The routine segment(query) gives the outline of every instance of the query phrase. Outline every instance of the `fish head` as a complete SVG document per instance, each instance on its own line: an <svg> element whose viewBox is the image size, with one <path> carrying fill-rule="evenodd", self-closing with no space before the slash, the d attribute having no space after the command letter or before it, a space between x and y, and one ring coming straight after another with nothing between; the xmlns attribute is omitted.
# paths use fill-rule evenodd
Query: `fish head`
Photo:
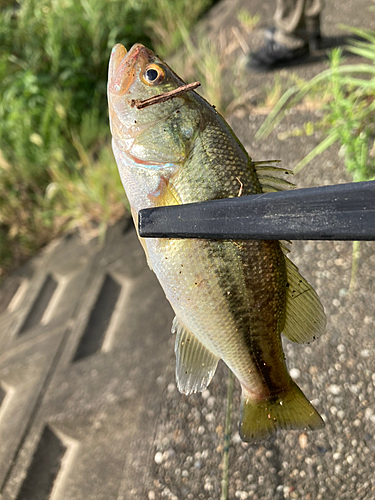
<svg viewBox="0 0 375 500"><path fill-rule="evenodd" d="M147 48L140 44L135 44L128 52L122 44L116 44L112 50L109 66L108 83L108 97L111 133L117 148L121 151L132 156L139 162L150 163L154 165L167 163L180 164L186 156L199 127L200 114L191 92L169 100L140 109L136 107L135 102L144 100L178 88L185 83L160 58Z"/></svg>

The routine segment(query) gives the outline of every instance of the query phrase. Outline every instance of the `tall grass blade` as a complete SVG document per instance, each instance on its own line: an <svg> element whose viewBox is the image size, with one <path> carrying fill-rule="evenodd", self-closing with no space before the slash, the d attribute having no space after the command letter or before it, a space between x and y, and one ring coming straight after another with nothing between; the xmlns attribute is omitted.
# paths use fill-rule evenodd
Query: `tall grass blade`
<svg viewBox="0 0 375 500"><path fill-rule="evenodd" d="M267 118L259 129L255 135L255 139L259 139L268 136L274 129L280 123L287 113L287 109L282 111L282 109L288 101L292 95L296 93L298 89L297 87L292 87L285 92L269 114Z"/></svg>
<svg viewBox="0 0 375 500"><path fill-rule="evenodd" d="M299 172L311 161L317 156L321 154L339 139L339 131L333 131L330 135L321 142L307 155L294 167L293 172L295 174Z"/></svg>
<svg viewBox="0 0 375 500"><path fill-rule="evenodd" d="M227 398L226 413L225 426L224 443L223 460L223 464L222 483L221 481L222 488L220 500L228 500L229 474L229 455L231 435L232 410L233 398L234 376L231 370L228 367Z"/></svg>

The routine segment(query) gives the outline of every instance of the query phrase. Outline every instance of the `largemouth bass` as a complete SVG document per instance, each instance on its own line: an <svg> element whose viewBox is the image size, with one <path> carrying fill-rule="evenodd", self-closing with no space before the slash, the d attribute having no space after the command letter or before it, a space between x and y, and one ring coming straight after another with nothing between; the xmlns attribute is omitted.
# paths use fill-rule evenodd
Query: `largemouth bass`
<svg viewBox="0 0 375 500"><path fill-rule="evenodd" d="M315 292L286 256L282 245L277 241L220 241L140 238L149 265L155 273L176 315L172 330L176 335L175 347L177 386L182 393L188 394L205 390L213 377L219 359L223 360L239 380L242 390L242 406L240 434L245 441L267 437L278 429L318 429L324 426L323 420L289 375L285 362L280 333L296 342L310 342L323 332L325 325L323 308ZM109 67L108 96L113 149L121 177L131 208L136 228L138 210L150 207L180 204L260 193L281 187L286 182L274 176L277 167L253 162L225 120L209 103L193 91L139 110L134 103L180 87L184 82L151 51L140 44L134 45L128 53L123 45L113 47Z"/></svg>

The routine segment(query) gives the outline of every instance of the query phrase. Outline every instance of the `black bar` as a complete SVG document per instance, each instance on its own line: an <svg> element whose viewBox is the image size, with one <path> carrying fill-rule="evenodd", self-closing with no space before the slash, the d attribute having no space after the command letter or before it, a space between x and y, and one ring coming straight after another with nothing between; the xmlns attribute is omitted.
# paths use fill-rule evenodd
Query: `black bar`
<svg viewBox="0 0 375 500"><path fill-rule="evenodd" d="M227 239L345 240L375 240L375 181L363 182L301 189L188 204L144 209L139 212L139 234L143 237L175 238Z"/></svg>

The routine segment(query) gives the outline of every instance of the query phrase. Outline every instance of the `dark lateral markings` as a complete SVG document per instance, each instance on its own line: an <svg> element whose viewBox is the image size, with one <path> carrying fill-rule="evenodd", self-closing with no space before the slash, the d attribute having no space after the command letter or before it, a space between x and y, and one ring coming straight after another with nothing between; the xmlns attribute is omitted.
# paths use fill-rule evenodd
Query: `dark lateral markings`
<svg viewBox="0 0 375 500"><path fill-rule="evenodd" d="M18 334L21 335L32 328L40 323L47 308L58 286L58 282L53 278L51 274L48 274L33 305L30 310Z"/></svg>
<svg viewBox="0 0 375 500"><path fill-rule="evenodd" d="M111 318L121 291L121 285L108 274L107 274L100 291L79 344L75 355L72 361L77 361L94 354L101 349L104 341L106 332L110 323Z"/></svg>
<svg viewBox="0 0 375 500"><path fill-rule="evenodd" d="M49 426L46 426L43 432L33 457L25 479L15 500L48 500L50 496L55 480L60 470L62 460L67 448L56 435Z"/></svg>

